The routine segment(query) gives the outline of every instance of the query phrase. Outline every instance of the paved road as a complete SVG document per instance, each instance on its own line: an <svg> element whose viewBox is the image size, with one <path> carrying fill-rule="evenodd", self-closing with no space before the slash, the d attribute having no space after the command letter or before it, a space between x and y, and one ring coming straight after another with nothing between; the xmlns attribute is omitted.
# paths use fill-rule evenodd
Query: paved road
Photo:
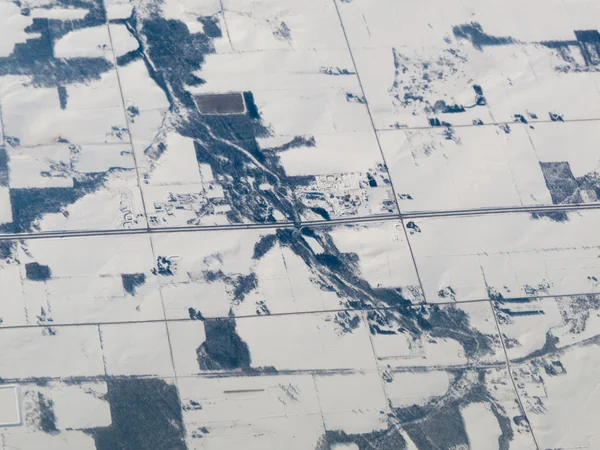
<svg viewBox="0 0 600 450"><path fill-rule="evenodd" d="M47 328L68 327L91 326L114 325L122 325L146 323L176 323L181 322L202 321L186 317L163 318L132 320L116 320L94 321L68 322L43 322L15 325L4 325L0 326L0 332L4 330L30 328ZM299 315L326 314L348 311L355 312L361 312L394 310L398 310L398 306L375 306L360 308L341 307L334 309L319 309L299 311L281 312L262 315L254 314L244 314L235 316L236 319L250 318L255 319L271 317ZM495 300L488 298L482 298L478 299L437 302L419 302L408 306L420 307L422 305L434 306L471 303L501 303L503 300ZM598 295L598 292L579 292L581 293L559 294L544 294L528 295L527 298L538 300L547 300L555 298L568 296L573 297L582 297L594 295ZM207 315L206 319L226 319L231 317L229 316Z"/></svg>
<svg viewBox="0 0 600 450"><path fill-rule="evenodd" d="M288 222L249 224L212 225L165 227L159 228L145 228L90 230L46 231L29 233L11 234L0 234L0 240L63 238L120 235L189 232L216 231L287 228L291 228L303 226L311 226L315 227L345 224L355 224L394 220L411 220L442 217L457 217L513 213L525 213L570 212L587 210L600 209L600 204L574 204L572 205L524 206L436 211L420 211L397 214L387 214L359 217L336 218L328 221L324 220L309 221L296 223Z"/></svg>

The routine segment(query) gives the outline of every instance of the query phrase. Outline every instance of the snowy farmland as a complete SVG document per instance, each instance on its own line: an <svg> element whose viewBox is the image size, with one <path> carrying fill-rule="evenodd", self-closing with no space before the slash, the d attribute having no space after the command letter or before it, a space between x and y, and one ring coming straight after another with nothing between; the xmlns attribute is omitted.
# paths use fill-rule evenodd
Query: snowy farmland
<svg viewBox="0 0 600 450"><path fill-rule="evenodd" d="M600 448L598 391L600 354L600 101L600 5L592 0L418 0L0 0L0 450L244 450L528 450Z"/></svg>

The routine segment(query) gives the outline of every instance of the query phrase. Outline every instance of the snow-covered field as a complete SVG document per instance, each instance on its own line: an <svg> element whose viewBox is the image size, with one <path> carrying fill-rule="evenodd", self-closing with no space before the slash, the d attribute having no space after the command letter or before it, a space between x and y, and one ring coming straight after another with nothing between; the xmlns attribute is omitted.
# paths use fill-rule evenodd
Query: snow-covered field
<svg viewBox="0 0 600 450"><path fill-rule="evenodd" d="M509 298L546 295L562 295L598 292L598 278L600 270L599 248L600 242L594 231L596 224L600 222L600 214L595 210L561 213L558 217L542 215L535 218L536 213L520 213L465 217L452 217L415 220L420 232L413 234L410 239L428 301L435 302L489 298Z"/></svg>
<svg viewBox="0 0 600 450"><path fill-rule="evenodd" d="M221 449L292 450L522 450L599 448L597 387L600 362L600 126L600 5L592 0L402 0L0 0L0 446L2 450L217 450Z"/></svg>

